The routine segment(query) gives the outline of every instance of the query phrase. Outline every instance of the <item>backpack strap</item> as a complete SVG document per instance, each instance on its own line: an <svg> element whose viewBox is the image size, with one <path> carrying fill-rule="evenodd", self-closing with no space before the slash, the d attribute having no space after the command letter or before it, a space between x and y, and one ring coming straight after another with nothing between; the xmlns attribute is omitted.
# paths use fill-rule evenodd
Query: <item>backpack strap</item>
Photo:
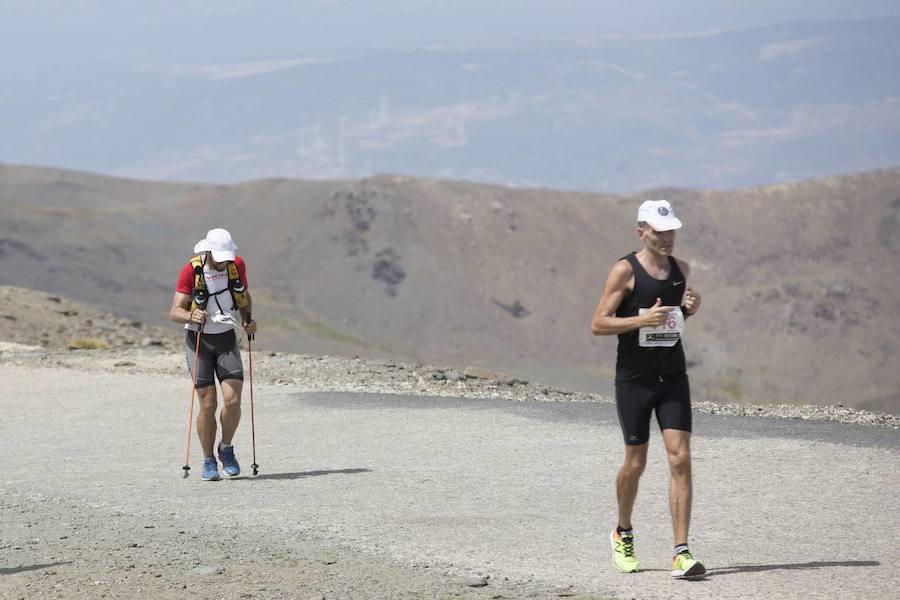
<svg viewBox="0 0 900 600"><path fill-rule="evenodd" d="M193 266L194 280L191 311L198 309L205 310L208 298L204 274L205 255L196 255L191 260L191 265Z"/></svg>
<svg viewBox="0 0 900 600"><path fill-rule="evenodd" d="M228 280L229 289L231 293L234 305L239 309L244 308L249 304L249 296L245 286L241 280L236 265L232 260L227 263Z"/></svg>

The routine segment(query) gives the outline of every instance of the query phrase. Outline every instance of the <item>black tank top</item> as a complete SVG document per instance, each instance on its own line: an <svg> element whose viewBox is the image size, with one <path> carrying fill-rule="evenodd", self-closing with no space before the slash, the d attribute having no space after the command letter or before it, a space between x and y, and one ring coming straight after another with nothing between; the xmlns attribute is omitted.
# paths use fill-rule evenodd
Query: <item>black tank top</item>
<svg viewBox="0 0 900 600"><path fill-rule="evenodd" d="M681 339L672 347L661 347L645 348L639 346L639 333L637 329L618 335L618 348L616 370L616 381L630 381L646 375L678 375L686 372L685 358ZM634 275L634 289L622 302L616 312L617 317L629 317L638 316L640 308L651 308L660 297L663 306L680 306L686 286L685 278L674 258L669 256L670 274L666 280L659 280L651 277L643 267L634 252L622 258L629 262L632 267Z"/></svg>

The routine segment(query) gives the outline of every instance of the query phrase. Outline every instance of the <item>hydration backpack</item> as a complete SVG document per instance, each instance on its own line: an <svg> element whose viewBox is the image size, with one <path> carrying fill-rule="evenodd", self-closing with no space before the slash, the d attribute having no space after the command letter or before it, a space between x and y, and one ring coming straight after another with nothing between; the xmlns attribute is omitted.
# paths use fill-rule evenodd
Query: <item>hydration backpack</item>
<svg viewBox="0 0 900 600"><path fill-rule="evenodd" d="M204 269L206 254L194 256L191 260L194 274L194 286L191 311L198 309L205 310L210 296L206 288ZM240 279L237 267L233 261L227 261L228 285L227 289L230 293L235 307L240 308L247 307L249 300L249 296L244 284ZM226 290L222 290L212 295L215 296Z"/></svg>

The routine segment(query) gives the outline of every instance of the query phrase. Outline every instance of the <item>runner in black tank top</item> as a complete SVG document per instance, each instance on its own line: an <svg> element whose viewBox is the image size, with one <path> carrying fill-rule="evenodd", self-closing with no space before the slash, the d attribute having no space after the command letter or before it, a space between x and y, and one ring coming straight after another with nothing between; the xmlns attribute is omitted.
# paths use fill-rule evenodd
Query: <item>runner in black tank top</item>
<svg viewBox="0 0 900 600"><path fill-rule="evenodd" d="M616 370L616 381L630 381L646 375L676 375L685 373L686 369L683 347L680 338L674 347L658 347L644 348L640 347L638 329L618 334L618 348ZM663 306L680 306L686 289L685 278L675 259L669 255L670 274L667 279L661 280L651 277L640 263L634 252L621 259L628 261L633 270L634 286L630 294L626 296L614 315L621 318L638 316L640 308L651 308L659 297Z"/></svg>
<svg viewBox="0 0 900 600"><path fill-rule="evenodd" d="M705 567L691 555L687 545L692 493L690 455L691 416L690 391L681 336L686 318L696 313L700 305L700 296L686 285L690 267L672 256L676 230L682 226L667 200L645 201L638 210L638 236L644 246L640 252L629 254L615 264L608 278L592 322L592 332L596 335L618 335L616 370L616 402L625 445L625 459L617 478L619 525L610 535L615 567L624 573L640 570L635 554L631 517L640 477L646 464L650 421L654 412L666 447L672 480L669 494L675 541L671 575L681 578L699 578L705 575Z"/></svg>

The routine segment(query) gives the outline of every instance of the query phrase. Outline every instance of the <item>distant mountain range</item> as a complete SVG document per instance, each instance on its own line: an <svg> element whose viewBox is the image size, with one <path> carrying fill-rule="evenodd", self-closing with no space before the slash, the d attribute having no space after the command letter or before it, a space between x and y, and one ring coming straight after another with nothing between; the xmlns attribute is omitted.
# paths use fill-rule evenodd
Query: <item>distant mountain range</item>
<svg viewBox="0 0 900 600"><path fill-rule="evenodd" d="M685 341L696 396L722 402L838 404L900 413L900 322L895 317L900 275L900 169L728 192L666 189L628 197L537 189L522 190L461 182L393 176L327 181L268 179L232 185L153 183L32 167L0 166L0 284L30 287L106 307L126 316L164 325L178 272L208 228L223 225L232 231L247 263L262 348L403 358L438 364L485 366L530 379L609 393L615 353L615 338L592 338L588 325L605 279L614 260L639 247L634 232L635 209L642 198L664 196L672 200L685 224L677 239L676 254L692 264L692 285L704 295L703 313L689 322Z"/></svg>
<svg viewBox="0 0 900 600"><path fill-rule="evenodd" d="M111 58L74 66L67 60L40 70L5 68L0 104L4 118L0 161L68 167L148 179L230 182L270 176L312 179L357 178L384 172L495 183L509 186L623 192L659 187L732 188L889 167L900 162L900 18L783 24L753 29L659 35L593 33L562 35L520 34L405 47L222 58L199 62L159 61L131 51L124 60Z"/></svg>

